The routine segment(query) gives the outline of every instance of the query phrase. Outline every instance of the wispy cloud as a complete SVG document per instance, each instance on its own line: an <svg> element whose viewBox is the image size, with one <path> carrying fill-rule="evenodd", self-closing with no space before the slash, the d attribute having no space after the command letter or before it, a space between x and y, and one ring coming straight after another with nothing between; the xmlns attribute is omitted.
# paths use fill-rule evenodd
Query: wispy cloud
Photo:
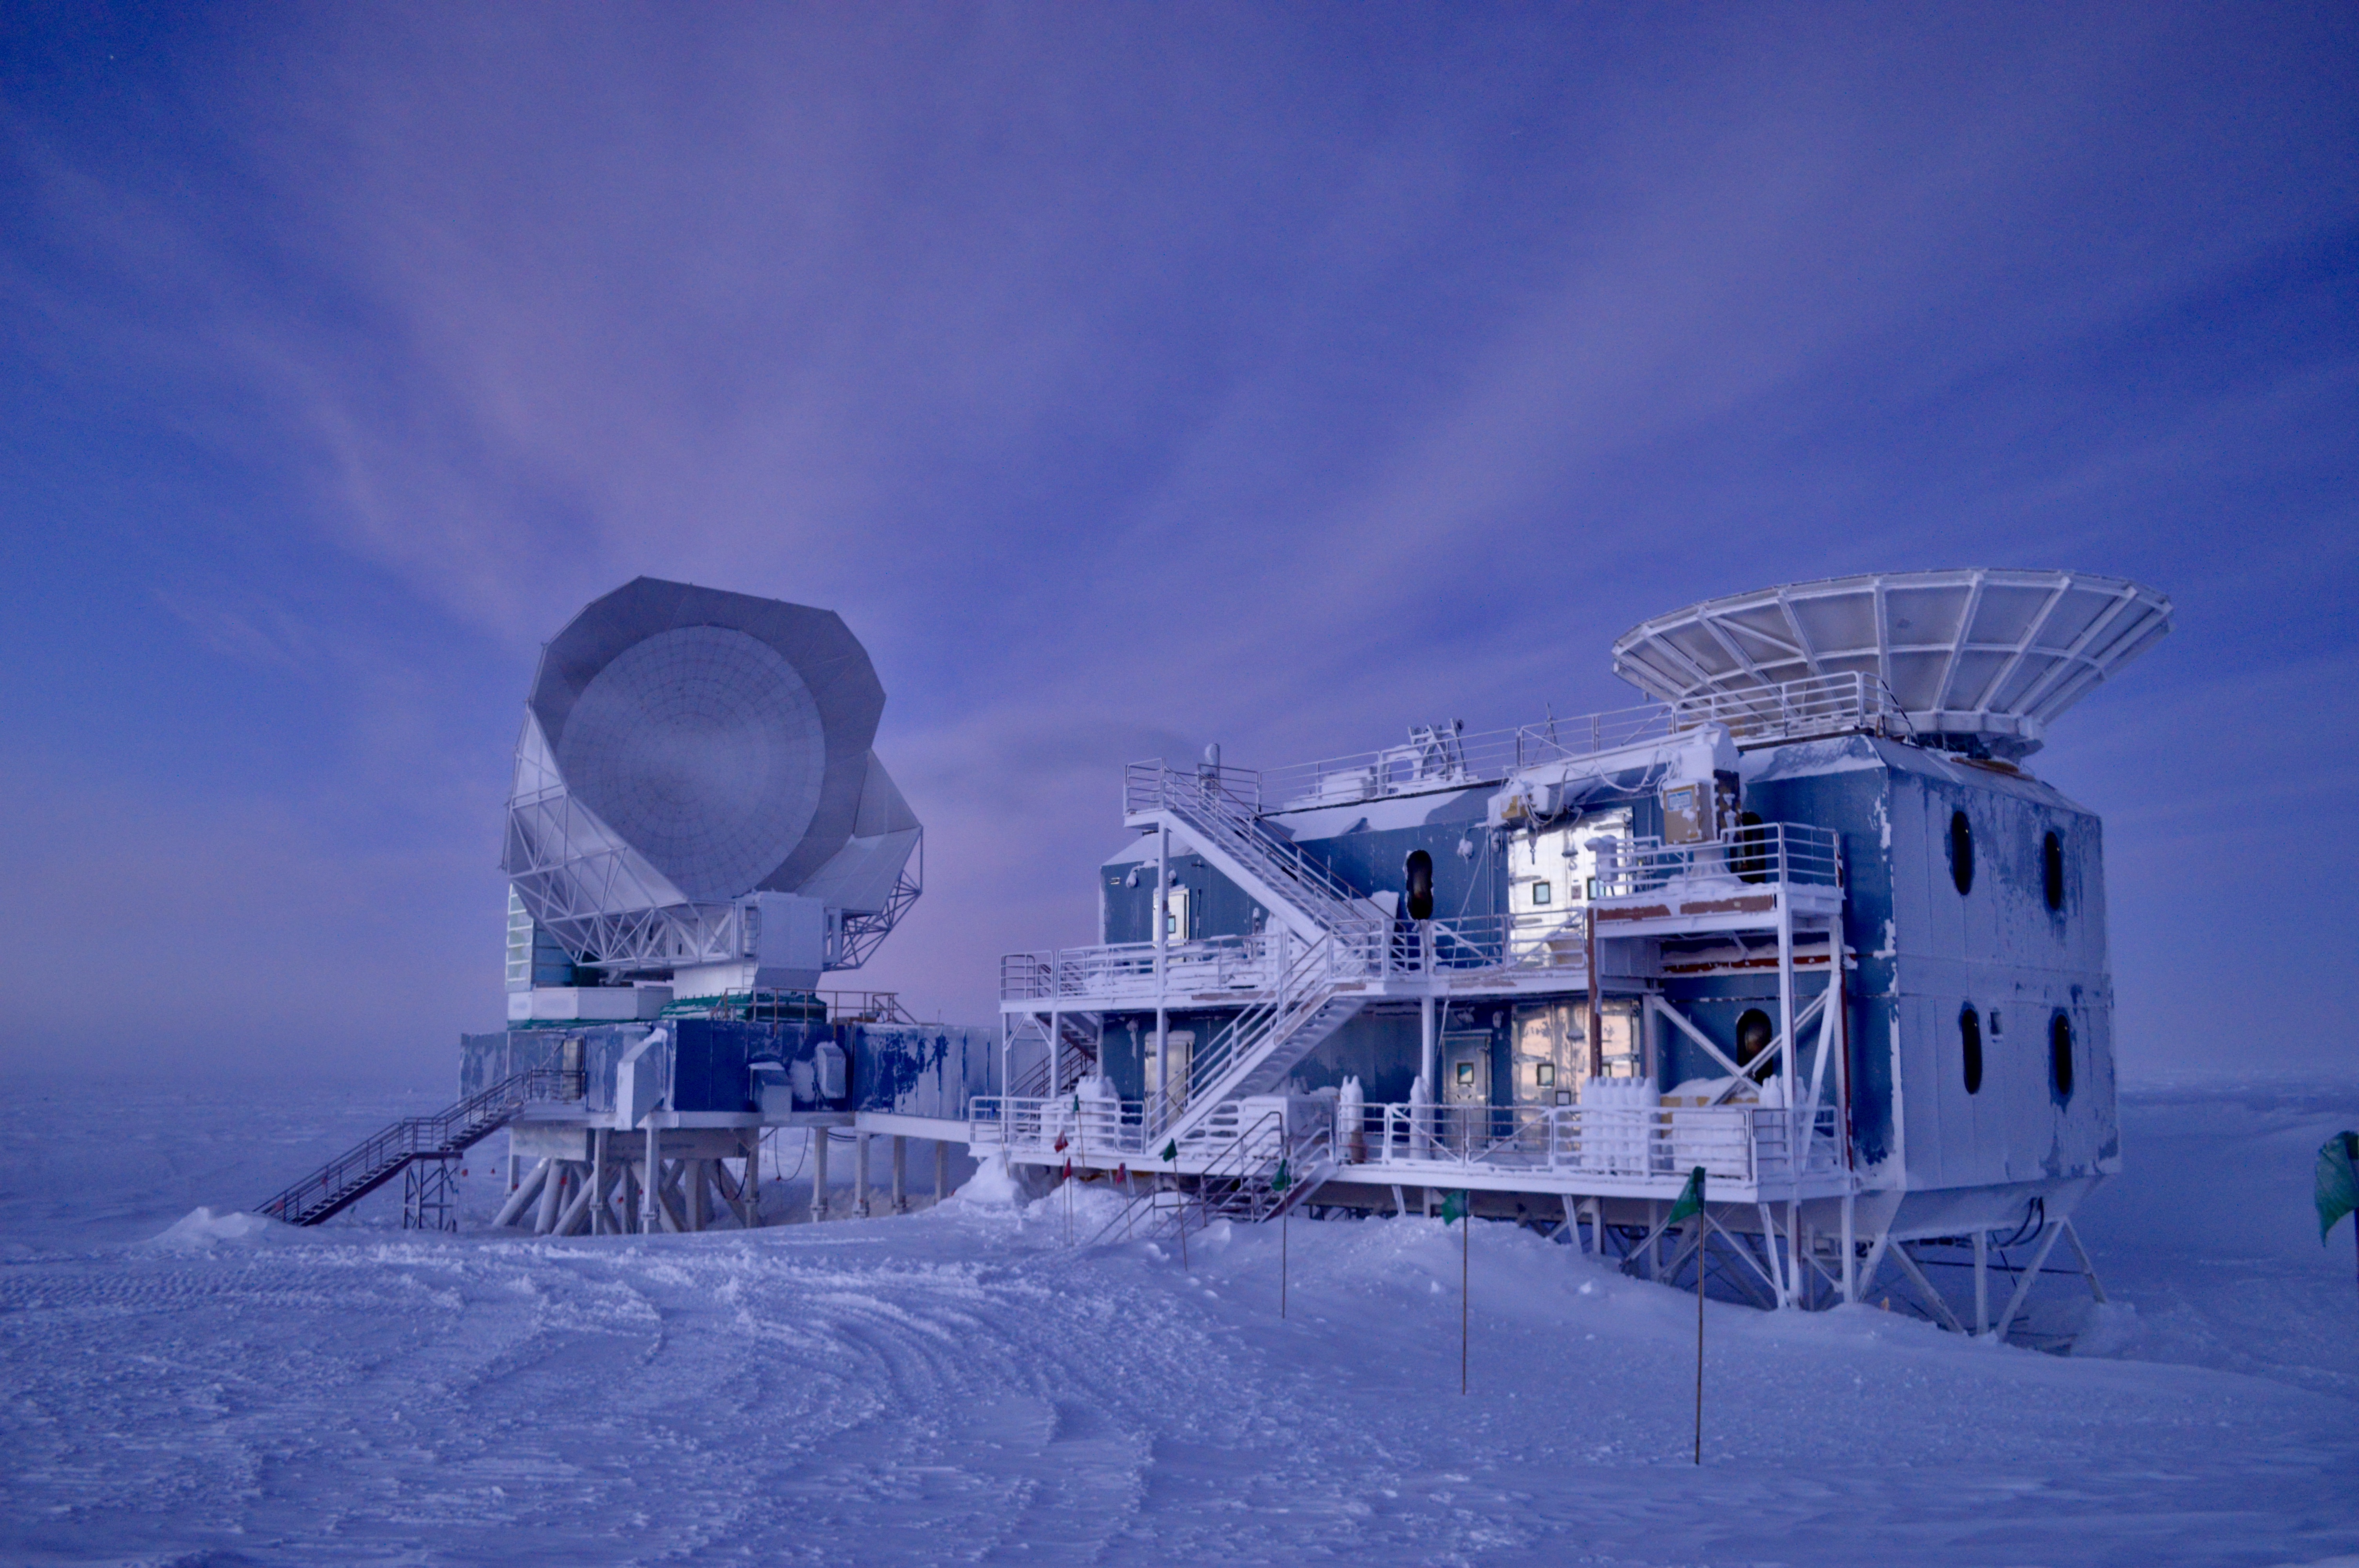
<svg viewBox="0 0 2359 1568"><path fill-rule="evenodd" d="M498 760L535 645L586 600L641 570L837 607L873 648L893 696L881 744L929 826L931 892L881 968L966 1011L986 1003L993 952L1085 936L1114 764L1203 743L1268 760L1373 743L1419 718L1495 723L1621 701L1603 648L1631 621L1708 593L1866 567L2010 560L2139 571L2237 631L2233 659L2267 665L2265 600L2319 601L2297 548L2263 543L2223 569L2199 514L2261 491L2347 575L2347 512L2318 499L2346 463L2351 362L2316 346L2352 289L2331 258L2305 296L2256 280L2354 232L2354 140L2333 59L2347 22L2210 10L1658 15L1094 7L1067 12L611 8L261 11L164 37L123 99L27 90L11 110L13 233L0 252L17 364L74 408L218 459L201 543L239 563L150 589L203 648L246 670L304 671L350 719L327 774L411 825L423 871L495 814ZM462 694L437 643L478 640ZM2227 380L2190 370L2226 351L2245 367Z"/></svg>

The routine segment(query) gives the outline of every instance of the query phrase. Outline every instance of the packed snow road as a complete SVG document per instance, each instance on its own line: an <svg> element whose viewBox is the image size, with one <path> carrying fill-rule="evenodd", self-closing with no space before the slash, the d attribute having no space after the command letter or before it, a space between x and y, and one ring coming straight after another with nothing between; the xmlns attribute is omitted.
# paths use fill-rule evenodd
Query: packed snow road
<svg viewBox="0 0 2359 1568"><path fill-rule="evenodd" d="M2104 1314L2074 1358L1971 1343L1872 1308L1806 1316L1709 1307L1704 1465L1690 1465L1694 1304L1497 1224L1472 1236L1472 1393L1460 1396L1458 1238L1424 1219L1291 1225L1288 1315L1278 1316L1279 1237L1217 1228L1190 1241L1187 1265L1150 1246L1072 1249L1061 1196L1025 1209L961 1202L910 1217L647 1239L403 1236L380 1211L309 1233L188 1208L230 1209L399 1106L316 1104L279 1108L261 1132L229 1108L149 1107L134 1131L86 1107L33 1102L12 1114L0 1205L1 1562L44 1563L2293 1563L2359 1553L2359 1316L2347 1237L2325 1254L2304 1226L2309 1152L2359 1098L2211 1087L2146 1095L2125 1107L2130 1159L2158 1162L2102 1196L2086 1227L2122 1310ZM487 1208L494 1185L478 1168L470 1205Z"/></svg>

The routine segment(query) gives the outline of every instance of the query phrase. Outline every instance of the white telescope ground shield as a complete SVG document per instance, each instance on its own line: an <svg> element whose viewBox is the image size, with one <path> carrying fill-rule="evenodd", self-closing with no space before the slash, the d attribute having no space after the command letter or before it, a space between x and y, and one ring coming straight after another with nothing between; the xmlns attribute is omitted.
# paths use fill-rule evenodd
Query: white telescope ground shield
<svg viewBox="0 0 2359 1568"><path fill-rule="evenodd" d="M864 648L833 611L643 577L589 604L544 648L519 741L503 864L527 914L582 966L614 978L664 979L684 970L747 965L749 984L810 989L822 969L856 968L918 895L922 828L871 747L886 696Z"/></svg>

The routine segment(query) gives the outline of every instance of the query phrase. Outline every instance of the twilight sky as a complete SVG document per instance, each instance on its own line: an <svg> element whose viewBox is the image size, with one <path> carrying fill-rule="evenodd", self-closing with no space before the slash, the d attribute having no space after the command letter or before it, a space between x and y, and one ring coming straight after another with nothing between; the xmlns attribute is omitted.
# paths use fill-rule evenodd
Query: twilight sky
<svg viewBox="0 0 2359 1568"><path fill-rule="evenodd" d="M1230 762L1266 765L1391 742L1421 719L1489 727L1630 704L1605 650L1635 621L1714 594L1851 571L1958 565L2060 567L2138 578L2176 600L2174 634L2061 721L2033 769L2105 816L2123 1070L2354 1068L2359 432L2359 14L2347 5L1878 6L103 6L0 12L0 933L15 960L0 1063L16 1076L199 1068L233 1079L448 1086L459 1032L501 1022L499 816L537 646L586 600L642 571L838 609L871 650L890 696L878 745L928 827L928 894L865 976L935 1016L989 1021L999 952L1092 938L1094 861L1120 843L1119 764L1220 741Z"/></svg>

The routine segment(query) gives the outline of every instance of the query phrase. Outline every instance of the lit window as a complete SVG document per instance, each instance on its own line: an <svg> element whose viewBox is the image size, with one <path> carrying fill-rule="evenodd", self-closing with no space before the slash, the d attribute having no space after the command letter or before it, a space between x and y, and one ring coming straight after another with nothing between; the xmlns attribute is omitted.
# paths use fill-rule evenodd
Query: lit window
<svg viewBox="0 0 2359 1568"><path fill-rule="evenodd" d="M1538 1065L1536 1071L1536 1082L1540 1087L1551 1087L1555 1080L1555 1064L1546 1062Z"/></svg>
<svg viewBox="0 0 2359 1568"><path fill-rule="evenodd" d="M1531 900L1534 905L1545 905L1550 903L1552 893L1551 884L1545 881L1538 881L1531 884Z"/></svg>
<svg viewBox="0 0 2359 1568"><path fill-rule="evenodd" d="M1456 1081L1460 1086L1471 1087L1474 1082L1474 1064L1469 1061L1456 1064Z"/></svg>

